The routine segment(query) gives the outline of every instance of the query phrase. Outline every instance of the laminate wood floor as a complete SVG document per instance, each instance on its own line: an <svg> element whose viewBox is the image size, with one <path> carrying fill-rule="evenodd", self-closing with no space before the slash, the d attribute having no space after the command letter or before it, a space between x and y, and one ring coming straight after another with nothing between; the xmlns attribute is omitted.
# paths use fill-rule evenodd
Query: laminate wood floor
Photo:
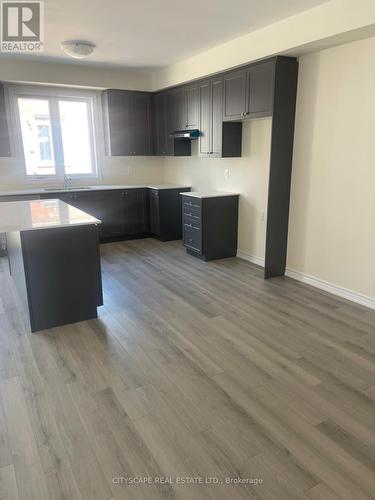
<svg viewBox="0 0 375 500"><path fill-rule="evenodd" d="M10 286L6 263L0 269L0 455L1 498L5 500L162 499L188 499L362 500L375 498L375 311L368 310L288 279L263 280L261 269L237 258L205 263L186 255L179 242L165 243L147 239L109 244L101 246L105 304L99 311L99 319L32 334L25 332ZM197 484L180 484L184 479Z"/></svg>

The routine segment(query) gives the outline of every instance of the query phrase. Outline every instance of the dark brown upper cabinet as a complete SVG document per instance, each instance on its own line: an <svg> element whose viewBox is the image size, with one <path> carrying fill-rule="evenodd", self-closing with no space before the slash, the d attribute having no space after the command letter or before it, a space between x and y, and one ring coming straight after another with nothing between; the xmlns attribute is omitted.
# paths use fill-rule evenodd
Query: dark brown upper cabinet
<svg viewBox="0 0 375 500"><path fill-rule="evenodd" d="M272 116L273 99L274 77L275 65L274 61L268 61L266 62L253 65L247 72L248 82L248 103L246 112L248 117L253 118L263 116Z"/></svg>
<svg viewBox="0 0 375 500"><path fill-rule="evenodd" d="M199 152L200 156L221 157L222 153L222 138L223 88L223 79L221 77L200 83L199 88L199 128L201 135L199 139Z"/></svg>
<svg viewBox="0 0 375 500"><path fill-rule="evenodd" d="M193 129L198 128L198 97L199 89L197 84L193 84L186 86L180 87L172 91L174 112L174 118L175 130Z"/></svg>
<svg viewBox="0 0 375 500"><path fill-rule="evenodd" d="M189 129L197 129L199 125L199 87L197 83L192 85L188 85L185 89L185 112L186 122L184 128Z"/></svg>
<svg viewBox="0 0 375 500"><path fill-rule="evenodd" d="M152 154L151 113L151 93L135 91L111 90L104 91L103 100L104 121L106 137L106 151L109 156L146 156Z"/></svg>
<svg viewBox="0 0 375 500"><path fill-rule="evenodd" d="M154 154L158 156L166 156L168 153L168 140L167 117L167 94L165 93L154 94L153 101L153 127L154 149Z"/></svg>
<svg viewBox="0 0 375 500"><path fill-rule="evenodd" d="M0 157L11 157L9 132L7 120L7 116L5 104L4 85L0 82Z"/></svg>
<svg viewBox="0 0 375 500"><path fill-rule="evenodd" d="M211 80L211 101L212 105L211 116L211 156L216 157L222 157L222 142L223 122L222 118L223 112L223 80L221 77Z"/></svg>
<svg viewBox="0 0 375 500"><path fill-rule="evenodd" d="M185 87L179 87L173 91L173 96L175 112L175 130L182 130L186 128L186 123L187 119L186 116Z"/></svg>
<svg viewBox="0 0 375 500"><path fill-rule="evenodd" d="M223 112L223 120L242 120L246 110L247 98L247 92L248 88L247 83L247 70L239 70L224 75L224 89Z"/></svg>
<svg viewBox="0 0 375 500"><path fill-rule="evenodd" d="M204 157L210 155L212 142L211 139L211 124L212 120L211 107L212 94L211 85L211 81L202 82L199 86L199 128L200 132L199 143L199 155Z"/></svg>
<svg viewBox="0 0 375 500"><path fill-rule="evenodd" d="M224 75L224 98L223 121L232 121L272 115L275 60L250 65L247 69L233 72Z"/></svg>
<svg viewBox="0 0 375 500"><path fill-rule="evenodd" d="M220 76L201 83L199 87L199 128L201 135L199 139L199 155L203 157L236 157L241 156L242 128L242 124L237 122L227 122L223 123L223 90L224 82L222 77Z"/></svg>
<svg viewBox="0 0 375 500"><path fill-rule="evenodd" d="M167 122L167 156L174 156L174 140L169 136L177 129L176 118L176 104L175 93L171 91L166 92Z"/></svg>

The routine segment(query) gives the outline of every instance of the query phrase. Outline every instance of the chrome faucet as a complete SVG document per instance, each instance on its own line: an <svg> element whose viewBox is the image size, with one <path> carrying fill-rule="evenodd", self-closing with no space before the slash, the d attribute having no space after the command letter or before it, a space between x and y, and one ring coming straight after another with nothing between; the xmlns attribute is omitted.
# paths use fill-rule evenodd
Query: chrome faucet
<svg viewBox="0 0 375 500"><path fill-rule="evenodd" d="M67 190L72 179L70 176L64 175L64 180L63 189L66 190Z"/></svg>

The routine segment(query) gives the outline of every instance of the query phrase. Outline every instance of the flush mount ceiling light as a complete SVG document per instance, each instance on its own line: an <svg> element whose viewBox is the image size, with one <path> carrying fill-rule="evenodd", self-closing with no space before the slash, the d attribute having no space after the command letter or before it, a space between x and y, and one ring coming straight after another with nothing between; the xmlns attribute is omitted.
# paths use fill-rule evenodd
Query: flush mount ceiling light
<svg viewBox="0 0 375 500"><path fill-rule="evenodd" d="M93 51L95 47L93 43L85 41L72 40L68 40L61 43L61 47L63 51L73 58L77 58L79 59L84 58L90 55Z"/></svg>

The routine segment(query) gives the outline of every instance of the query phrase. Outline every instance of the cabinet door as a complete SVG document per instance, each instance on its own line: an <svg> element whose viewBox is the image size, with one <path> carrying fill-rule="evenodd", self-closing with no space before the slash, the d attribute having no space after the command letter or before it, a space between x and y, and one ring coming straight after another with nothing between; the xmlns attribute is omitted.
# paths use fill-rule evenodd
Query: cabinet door
<svg viewBox="0 0 375 500"><path fill-rule="evenodd" d="M240 70L242 71L237 71L224 75L224 99L223 120L241 120L246 112L247 79L246 70Z"/></svg>
<svg viewBox="0 0 375 500"><path fill-rule="evenodd" d="M175 97L173 92L168 92L166 96L167 116L167 155L174 156L174 139L169 136L177 129L176 123Z"/></svg>
<svg viewBox="0 0 375 500"><path fill-rule="evenodd" d="M130 105L129 92L120 90L106 90L103 95L103 110L105 127L106 143L106 153L110 156L129 156L131 152L130 136L131 126L129 112Z"/></svg>
<svg viewBox="0 0 375 500"><path fill-rule="evenodd" d="M248 109L247 114L250 118L260 116L268 116L272 115L274 79L274 62L272 61L257 64L250 68L248 72Z"/></svg>
<svg viewBox="0 0 375 500"><path fill-rule="evenodd" d="M176 130L182 130L186 128L187 121L186 114L185 92L185 88L181 87L173 91L174 93L175 106L176 120L175 125L176 123Z"/></svg>
<svg viewBox="0 0 375 500"><path fill-rule="evenodd" d="M118 190L106 191L101 192L101 216L102 224L100 230L100 235L103 237L113 237L122 236L124 233L124 191Z"/></svg>
<svg viewBox="0 0 375 500"><path fill-rule="evenodd" d="M0 157L11 157L10 147L9 130L8 131L7 115L5 105L4 86L0 82Z"/></svg>
<svg viewBox="0 0 375 500"><path fill-rule="evenodd" d="M133 235L145 233L148 231L147 202L146 195L146 190L142 189L131 189L124 192L124 235Z"/></svg>
<svg viewBox="0 0 375 500"><path fill-rule="evenodd" d="M212 121L211 130L211 155L217 157L221 157L222 153L222 144L223 122L223 82L222 77L218 79L213 79L211 83L212 101L212 110L211 117Z"/></svg>
<svg viewBox="0 0 375 500"><path fill-rule="evenodd" d="M211 85L209 81L201 83L199 89L199 129L201 134L199 138L199 156L209 156L211 152Z"/></svg>
<svg viewBox="0 0 375 500"><path fill-rule="evenodd" d="M151 94L144 92L129 92L129 99L130 103L129 110L130 136L130 154L133 156L146 156L151 154Z"/></svg>
<svg viewBox="0 0 375 500"><path fill-rule="evenodd" d="M188 85L185 90L186 114L186 122L185 129L197 129L199 122L199 85Z"/></svg>
<svg viewBox="0 0 375 500"><path fill-rule="evenodd" d="M159 193L157 190L151 189L149 191L149 198L150 220L150 232L156 236L160 236L160 214Z"/></svg>
<svg viewBox="0 0 375 500"><path fill-rule="evenodd" d="M73 199L67 203L69 203L77 208L90 215L99 219L101 219L101 210L100 191L93 191L91 192L79 192L71 193Z"/></svg>
<svg viewBox="0 0 375 500"><path fill-rule="evenodd" d="M167 126L167 96L165 93L161 93L155 95L153 103L154 117L154 153L158 156L163 156L167 155L167 143L168 139Z"/></svg>

